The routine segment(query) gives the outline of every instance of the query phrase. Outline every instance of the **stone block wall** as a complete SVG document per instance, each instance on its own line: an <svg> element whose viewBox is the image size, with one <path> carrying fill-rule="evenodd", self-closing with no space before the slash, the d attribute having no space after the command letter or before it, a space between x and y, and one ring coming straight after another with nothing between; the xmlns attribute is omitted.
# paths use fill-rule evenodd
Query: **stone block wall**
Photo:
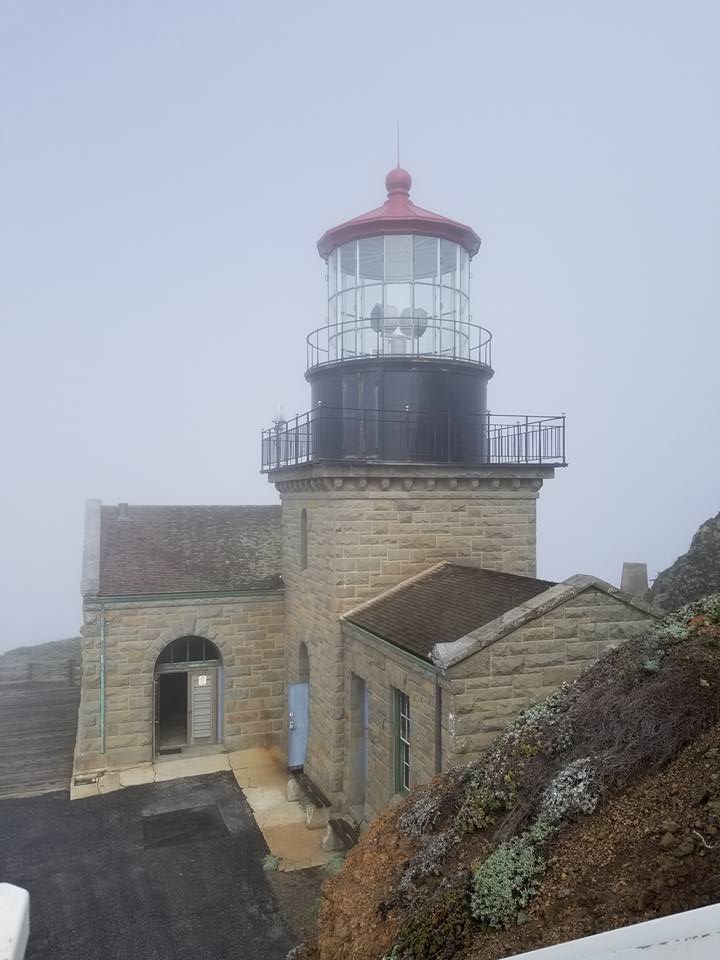
<svg viewBox="0 0 720 960"><path fill-rule="evenodd" d="M105 754L100 752L100 603L85 602L82 651L83 673L74 773L116 768L152 760L153 720L153 687L155 663L162 649L175 639L187 635L204 636L218 646L223 662L224 747L229 750L281 744L284 727L285 701L284 600L282 591L226 598L146 601L105 601Z"/></svg>
<svg viewBox="0 0 720 960"><path fill-rule="evenodd" d="M365 681L368 693L368 752L365 815L368 820L379 813L386 805L395 792L395 757L394 688L408 695L410 704L411 788L428 781L435 775L436 684L437 672L431 664L425 666L415 658L358 630L354 625L345 623L343 627L345 642L345 798L347 806L358 806L353 795L352 768L357 759L354 754L352 710L357 708L351 695L353 675Z"/></svg>
<svg viewBox="0 0 720 960"><path fill-rule="evenodd" d="M453 471L443 467L316 465L273 473L272 478L282 498L282 573L286 588L288 680L293 683L301 641L307 644L310 662L310 726L306 771L329 795L341 798L343 789L345 684L343 641L339 617L350 609L443 559L475 558L487 568L533 576L536 569L536 502L543 478L553 476L552 468L514 473L506 468ZM304 570L301 561L301 510L307 510L308 563Z"/></svg>
<svg viewBox="0 0 720 960"><path fill-rule="evenodd" d="M455 762L463 762L478 754L513 719L529 706L542 700L566 681L570 681L611 647L646 631L652 615L592 587L559 605L448 669L449 696L447 702L448 750Z"/></svg>

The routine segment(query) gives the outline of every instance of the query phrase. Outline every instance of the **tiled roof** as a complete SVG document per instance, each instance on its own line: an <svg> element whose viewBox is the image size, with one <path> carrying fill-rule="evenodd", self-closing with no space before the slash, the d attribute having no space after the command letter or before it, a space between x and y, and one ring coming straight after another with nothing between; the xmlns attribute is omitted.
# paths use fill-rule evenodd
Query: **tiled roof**
<svg viewBox="0 0 720 960"><path fill-rule="evenodd" d="M118 506L101 507L99 596L115 596L235 591L278 588L282 586L280 575L280 506L134 506L127 507L127 519L121 519Z"/></svg>
<svg viewBox="0 0 720 960"><path fill-rule="evenodd" d="M554 586L553 582L488 570L452 562L443 562L390 590L346 615L346 620L383 639L424 659L429 659L433 645L457 640Z"/></svg>

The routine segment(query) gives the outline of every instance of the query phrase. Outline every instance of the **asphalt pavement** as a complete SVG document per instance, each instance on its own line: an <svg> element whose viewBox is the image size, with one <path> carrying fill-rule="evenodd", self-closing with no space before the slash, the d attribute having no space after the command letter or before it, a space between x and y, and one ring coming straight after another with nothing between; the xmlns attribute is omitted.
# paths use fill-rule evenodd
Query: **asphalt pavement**
<svg viewBox="0 0 720 960"><path fill-rule="evenodd" d="M268 849L231 772L220 773L134 787L70 803L67 791L0 801L0 880L24 887L30 891L31 931L25 960L203 960L282 960L292 944L261 861Z"/></svg>

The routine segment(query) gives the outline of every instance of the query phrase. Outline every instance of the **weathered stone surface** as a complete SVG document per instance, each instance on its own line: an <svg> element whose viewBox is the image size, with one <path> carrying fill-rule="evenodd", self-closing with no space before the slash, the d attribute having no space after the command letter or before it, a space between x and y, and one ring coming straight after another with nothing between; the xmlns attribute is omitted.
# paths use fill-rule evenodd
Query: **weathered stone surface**
<svg viewBox="0 0 720 960"><path fill-rule="evenodd" d="M614 590L607 591L592 587L579 592L568 589L564 602L550 604L540 594L534 607L541 614L527 620L522 612L508 615L507 621L512 622L514 616L517 628L512 632L498 631L501 638L453 664L447 670L451 695L448 699L448 707L453 716L453 732L448 736L443 763L468 759L484 748L496 734L524 709L548 696L562 683L571 681L607 649L644 631L655 616L647 605L631 605ZM611 628L613 641L595 639L607 635ZM547 592L559 598L558 587ZM488 625L487 635L492 636L492 625Z"/></svg>
<svg viewBox="0 0 720 960"><path fill-rule="evenodd" d="M286 587L287 637L286 642L287 680L291 683L298 679L301 644L306 644L310 662L310 733L305 769L332 799L342 803L349 774L346 762L346 673L339 616L441 560L471 558L488 568L529 575L535 574L536 506L540 476L552 476L552 469L519 478L495 468L450 472L442 467L319 465L273 474L282 498L283 579ZM387 701L387 679L385 675L371 714L381 708L386 716L384 740L391 741L392 713ZM374 783L376 799L389 797L392 766L385 758L381 782ZM307 566L301 565L301 518L304 510L307 520Z"/></svg>
<svg viewBox="0 0 720 960"><path fill-rule="evenodd" d="M322 850L326 852L335 852L345 850L345 845L341 838L336 834L332 826L328 824L326 831L321 842Z"/></svg>
<svg viewBox="0 0 720 960"><path fill-rule="evenodd" d="M302 792L295 778L291 777L288 781L286 787L286 798L288 802L300 801L303 796Z"/></svg>
<svg viewBox="0 0 720 960"><path fill-rule="evenodd" d="M76 772L117 768L152 761L154 674L156 659L166 644L183 635L201 635L213 641L221 652L224 682L224 744L231 749L272 746L281 742L285 706L284 689L284 642L285 610L282 591L268 594L208 600L105 602L105 752L101 753L99 664L100 650L99 604L86 602L82 642L83 674L74 767Z"/></svg>

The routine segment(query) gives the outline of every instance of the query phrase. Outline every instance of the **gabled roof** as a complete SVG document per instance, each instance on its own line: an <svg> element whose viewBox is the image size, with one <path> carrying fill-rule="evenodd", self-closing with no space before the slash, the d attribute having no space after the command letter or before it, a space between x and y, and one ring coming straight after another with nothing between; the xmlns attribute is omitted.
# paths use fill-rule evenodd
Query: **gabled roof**
<svg viewBox="0 0 720 960"><path fill-rule="evenodd" d="M644 614L649 618L661 619L664 615L663 611L653 605L628 594L595 576L579 574L574 575L521 603L491 621L481 625L465 636L450 642L440 642L432 649L431 660L439 667L446 669L483 650L504 637L588 590L596 590Z"/></svg>
<svg viewBox="0 0 720 960"><path fill-rule="evenodd" d="M89 501L86 518L86 568L84 572L83 594L107 597L200 593L217 593L280 588L280 506L100 506L99 501ZM87 539L93 535L100 541L95 546Z"/></svg>
<svg viewBox="0 0 720 960"><path fill-rule="evenodd" d="M485 569L452 561L444 561L347 613L343 619L423 659L430 660L434 645L455 641L553 587L553 582Z"/></svg>

